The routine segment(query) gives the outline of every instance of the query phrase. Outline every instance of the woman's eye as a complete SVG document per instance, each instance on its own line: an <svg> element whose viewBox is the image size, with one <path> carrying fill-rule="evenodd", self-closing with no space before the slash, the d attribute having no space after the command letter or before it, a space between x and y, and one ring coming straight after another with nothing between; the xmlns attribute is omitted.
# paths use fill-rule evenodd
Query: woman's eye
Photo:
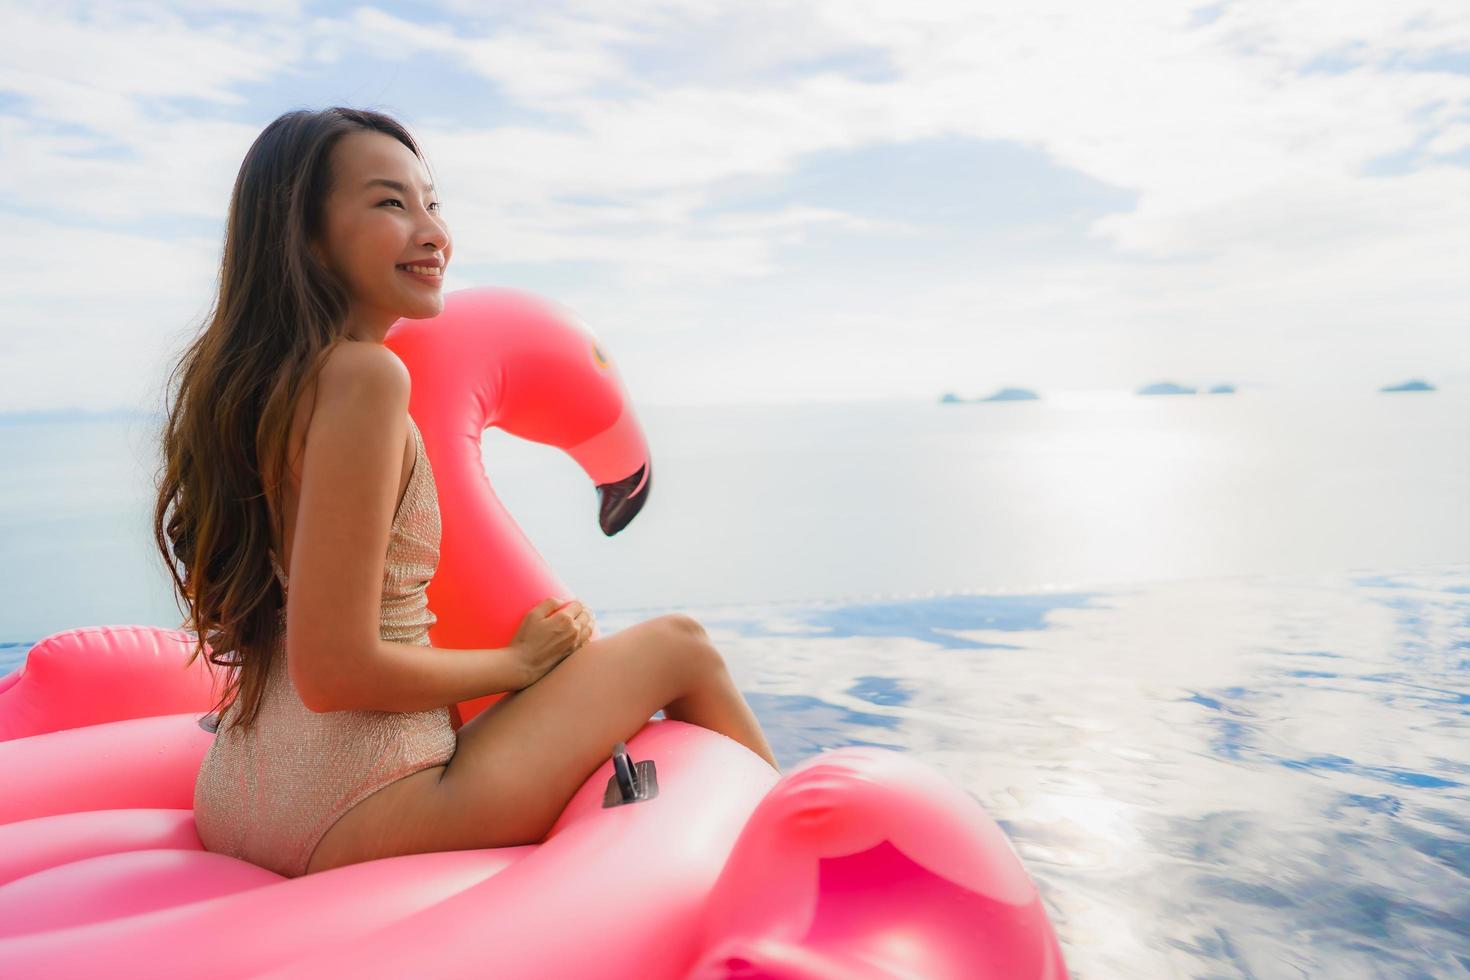
<svg viewBox="0 0 1470 980"><path fill-rule="evenodd" d="M402 202L398 199L386 199L379 204L384 204L393 203L398 204L401 208ZM431 202L430 207L440 208L442 211L442 205L438 202Z"/></svg>

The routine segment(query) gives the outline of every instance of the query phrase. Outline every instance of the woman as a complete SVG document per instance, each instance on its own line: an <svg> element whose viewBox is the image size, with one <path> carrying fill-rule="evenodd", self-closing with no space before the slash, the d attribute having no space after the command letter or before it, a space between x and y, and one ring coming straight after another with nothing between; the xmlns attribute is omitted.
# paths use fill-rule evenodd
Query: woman
<svg viewBox="0 0 1470 980"><path fill-rule="evenodd" d="M702 627L686 615L666 615L591 642L593 616L580 602L549 598L529 610L510 646L497 649L440 651L429 647L426 587L437 565L441 526L432 471L408 407L410 375L382 341L398 318L431 318L443 310L442 275L454 249L417 144L399 123L375 111L332 109L288 112L267 126L246 155L232 193L217 301L205 329L183 354L169 383L180 381L163 432L165 464L154 514L155 540L187 608L186 625L210 643L209 663L230 668L213 745L201 766L193 804L203 846L293 876L404 853L510 846L539 841L616 742L630 738L655 712L726 734L779 768L759 725ZM447 705L497 692L511 692L455 732Z"/></svg>

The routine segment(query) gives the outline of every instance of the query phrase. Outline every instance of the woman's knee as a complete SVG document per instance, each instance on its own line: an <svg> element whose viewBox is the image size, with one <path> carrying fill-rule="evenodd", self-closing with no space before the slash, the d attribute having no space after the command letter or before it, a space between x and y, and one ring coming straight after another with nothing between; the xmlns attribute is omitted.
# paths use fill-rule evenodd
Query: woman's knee
<svg viewBox="0 0 1470 980"><path fill-rule="evenodd" d="M678 634L699 642L710 643L708 632L694 617L681 613L669 613L659 618L666 628Z"/></svg>
<svg viewBox="0 0 1470 980"><path fill-rule="evenodd" d="M726 669L724 658L715 646L703 626L693 618L683 613L671 613L659 618L659 622L668 638L668 649L673 652L679 666L693 684L700 682L710 675Z"/></svg>

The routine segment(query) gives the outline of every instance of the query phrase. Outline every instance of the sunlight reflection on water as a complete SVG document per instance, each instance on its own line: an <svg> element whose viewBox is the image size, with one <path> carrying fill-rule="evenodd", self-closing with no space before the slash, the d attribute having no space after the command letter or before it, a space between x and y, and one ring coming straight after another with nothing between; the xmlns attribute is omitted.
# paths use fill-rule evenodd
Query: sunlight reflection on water
<svg viewBox="0 0 1470 980"><path fill-rule="evenodd" d="M917 753L970 791L1002 825L1041 887L1075 977L1242 976L1454 976L1470 967L1470 565L1392 575L1201 580L1073 593L947 596L845 605L685 608L708 628L765 727L783 768L840 745L878 745ZM643 618L631 616L604 624L611 631Z"/></svg>
<svg viewBox="0 0 1470 980"><path fill-rule="evenodd" d="M683 607L708 629L761 720L783 769L839 745L870 745L916 753L971 793L1004 828L1042 891L1074 977L1447 977L1470 973L1470 564L1385 575L1221 578L1069 592L961 594L850 603ZM648 617L649 610L599 611L602 629L609 634ZM0 674L20 664L31 643L0 644Z"/></svg>

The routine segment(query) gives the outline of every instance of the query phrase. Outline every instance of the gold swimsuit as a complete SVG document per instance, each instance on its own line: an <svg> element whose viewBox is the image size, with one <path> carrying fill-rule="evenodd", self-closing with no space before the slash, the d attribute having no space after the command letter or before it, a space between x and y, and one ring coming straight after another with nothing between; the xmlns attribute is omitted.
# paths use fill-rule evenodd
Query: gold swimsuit
<svg viewBox="0 0 1470 980"><path fill-rule="evenodd" d="M280 612L276 650L253 729L247 733L228 727L235 705L226 709L215 740L204 759L195 786L194 810L199 836L206 850L227 854L291 877L304 874L318 841L347 810L385 785L418 771L448 762L457 747L448 707L408 713L352 710L317 713L304 706L290 680L286 664L284 607ZM408 485L391 526L381 601L380 638L388 641L428 645L428 629L438 618L427 608L426 587L438 565L441 527L435 483L418 426L408 417L417 450ZM272 560L284 591L287 577L273 556Z"/></svg>

